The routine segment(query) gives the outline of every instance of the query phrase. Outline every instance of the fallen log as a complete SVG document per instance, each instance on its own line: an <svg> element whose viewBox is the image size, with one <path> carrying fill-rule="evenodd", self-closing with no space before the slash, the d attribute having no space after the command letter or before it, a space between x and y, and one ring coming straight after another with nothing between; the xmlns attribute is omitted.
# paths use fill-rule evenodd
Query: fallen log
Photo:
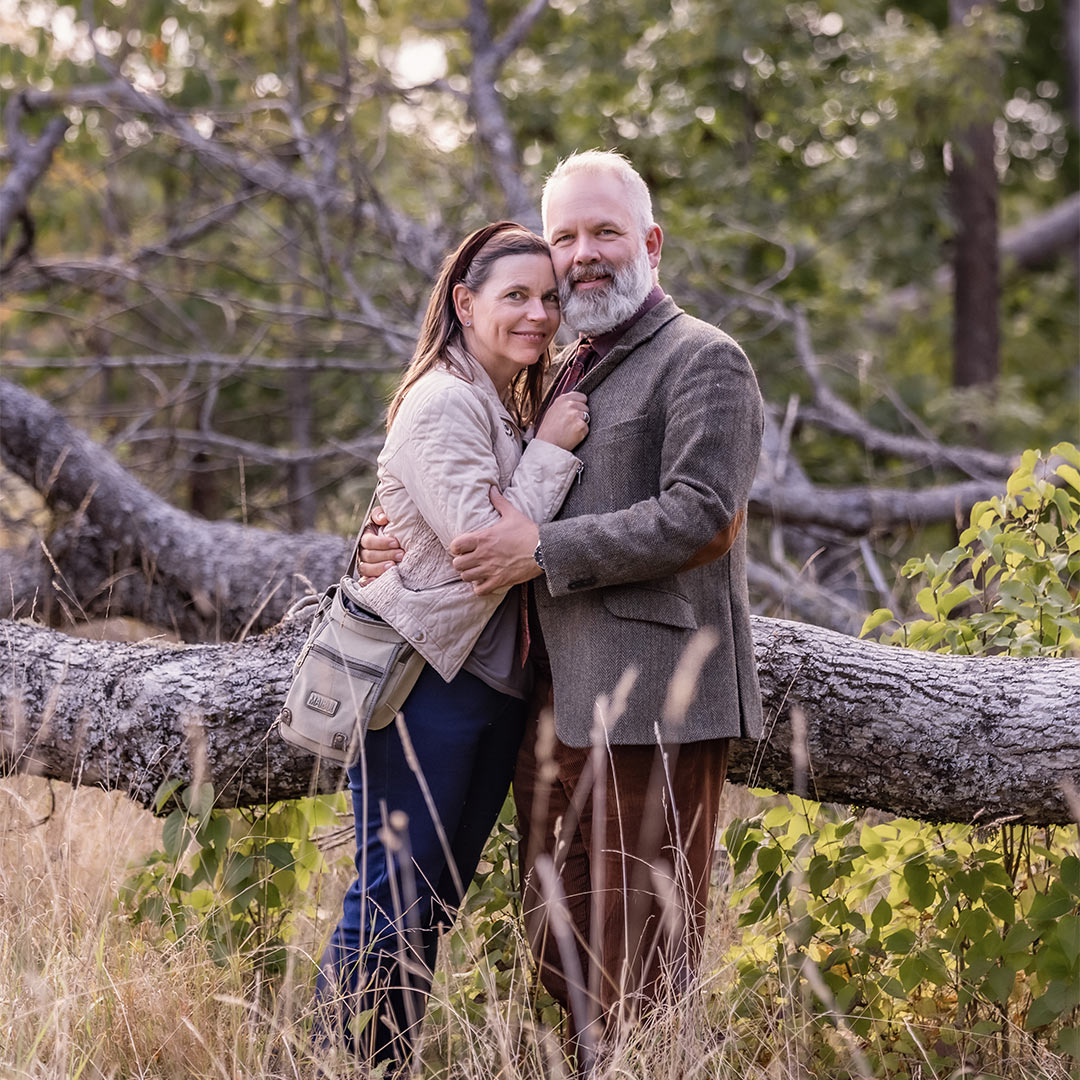
<svg viewBox="0 0 1080 1080"><path fill-rule="evenodd" d="M762 742L736 742L730 779L779 791L803 790L812 797L927 819L988 822L1004 819L1039 825L1071 820L1063 786L1080 786L1080 660L1065 659L945 656L885 646L805 624L757 618L754 627L768 729ZM343 779L339 767L313 772L313 758L288 747L271 731L306 627L290 622L237 645L126 644L79 639L27 622L0 621L0 742L6 767L66 781L122 790L145 805L168 778L210 780L222 805L249 805L334 789Z"/></svg>

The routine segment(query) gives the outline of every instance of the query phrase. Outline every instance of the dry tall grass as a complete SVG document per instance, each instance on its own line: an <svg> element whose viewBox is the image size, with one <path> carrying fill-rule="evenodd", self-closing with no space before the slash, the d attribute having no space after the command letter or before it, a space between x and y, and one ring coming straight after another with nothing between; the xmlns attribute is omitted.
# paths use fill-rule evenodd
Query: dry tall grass
<svg viewBox="0 0 1080 1080"><path fill-rule="evenodd" d="M218 966L195 936L172 943L154 926L134 926L115 901L129 863L160 845L160 822L119 794L70 787L23 776L0 781L0 1076L23 1078L164 1078L353 1077L356 1067L347 1057L312 1059L303 1034L315 961L337 916L336 904L347 883L347 869L339 866L323 878L319 920L302 925L286 976L275 987L259 986L241 968ZM453 994L454 974L444 970L436 982L433 1015L422 1040L426 1071L450 1077L555 1077L567 1074L557 1033L534 1019L521 1020L527 966L522 943L521 980L512 1019L493 994L480 1024L474 1007L467 1015ZM647 1036L616 1048L609 1069L627 1077L710 1077L726 1074L724 1028L700 1008L684 1008L651 1024ZM730 919L721 914L710 931L711 955L720 955L732 930ZM785 1077L772 1066L760 1072L746 1060L729 1075Z"/></svg>
<svg viewBox="0 0 1080 1080"><path fill-rule="evenodd" d="M345 1054L311 1053L306 1032L315 962L334 923L349 871L342 864L322 876L318 919L301 925L285 976L272 986L260 985L248 971L215 964L196 936L171 943L156 926L133 926L115 899L129 863L160 844L160 822L122 796L16 776L0 781L0 1077L40 1080L152 1080L256 1080L343 1080L365 1075ZM723 959L738 934L736 917L719 896L710 920L701 983L690 995L624 1034L603 1060L598 1080L808 1080L816 1076L809 1015L769 1002L755 1002L738 989L733 965ZM557 1030L530 1011L526 947L519 941L520 957L510 996L494 989L480 1000L465 1000L456 988L466 975L475 985L477 969L439 971L420 1047L419 1075L449 1080L556 1080L570 1075ZM752 813L759 803L740 788L728 791L725 817ZM456 930L466 944L453 952L475 959L480 954L467 921ZM859 1076L858 1054L850 1054L844 1070L827 1075ZM1015 1074L1029 1079L1052 1075L1033 1064ZM924 1079L952 1080L952 1076L926 1069Z"/></svg>

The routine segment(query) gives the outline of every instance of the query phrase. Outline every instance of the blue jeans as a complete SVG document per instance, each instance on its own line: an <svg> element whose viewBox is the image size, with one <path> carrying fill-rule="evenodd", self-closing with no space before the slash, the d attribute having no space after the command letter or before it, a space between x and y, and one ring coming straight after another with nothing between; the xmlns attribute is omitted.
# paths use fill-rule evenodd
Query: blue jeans
<svg viewBox="0 0 1080 1080"><path fill-rule="evenodd" d="M427 666L402 709L408 734L437 816L435 821L395 724L366 735L363 758L348 770L355 819L357 877L345 895L342 916L323 955L316 987L317 1029L321 1038L340 1040L373 1063L388 1060L407 1061L424 1012L436 956L440 928L450 926L471 879L508 790L524 728L527 703L496 691L464 670L448 683ZM369 1009L372 1015L351 1031L352 1017ZM407 825L396 812L407 814Z"/></svg>

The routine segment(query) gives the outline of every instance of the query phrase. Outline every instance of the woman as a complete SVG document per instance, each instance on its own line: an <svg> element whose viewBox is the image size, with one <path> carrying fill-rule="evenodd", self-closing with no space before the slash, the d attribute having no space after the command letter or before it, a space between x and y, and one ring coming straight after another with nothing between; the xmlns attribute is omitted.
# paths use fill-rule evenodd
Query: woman
<svg viewBox="0 0 1080 1080"><path fill-rule="evenodd" d="M508 790L525 721L528 676L518 638L521 606L520 590L480 598L454 572L448 548L455 535L490 523L495 517L488 494L492 484L535 521L551 519L574 481L580 464L571 451L588 432L585 395L575 392L556 399L524 450L523 432L538 416L544 370L560 320L555 279L546 243L516 223L502 221L474 232L444 261L428 306L415 353L389 408L387 439L378 460L378 501L390 516L407 553L399 564L365 587L364 603L396 628L429 662L404 706L405 741L396 725L367 733L360 761L348 771L356 821L358 876L344 898L344 912L320 965L317 993L321 1030L336 1032L371 1061L407 1061L424 1008L436 957L439 928L450 925Z"/></svg>

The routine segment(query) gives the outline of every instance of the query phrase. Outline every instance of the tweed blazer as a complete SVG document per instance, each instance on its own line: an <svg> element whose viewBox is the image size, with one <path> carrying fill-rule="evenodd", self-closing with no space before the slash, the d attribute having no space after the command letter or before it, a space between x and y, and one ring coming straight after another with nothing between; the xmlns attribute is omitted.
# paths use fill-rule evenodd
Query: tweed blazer
<svg viewBox="0 0 1080 1080"><path fill-rule="evenodd" d="M679 569L746 507L761 445L764 409L755 376L744 353L728 334L681 311L669 296L639 319L578 386L589 398L590 433L575 451L583 467L555 519L538 527L546 573L534 586L538 613L552 668L557 736L568 746L588 746L598 717L611 744L652 744L658 739L684 744L717 737L759 737L762 723L747 591L745 528L722 558L686 572Z"/></svg>

